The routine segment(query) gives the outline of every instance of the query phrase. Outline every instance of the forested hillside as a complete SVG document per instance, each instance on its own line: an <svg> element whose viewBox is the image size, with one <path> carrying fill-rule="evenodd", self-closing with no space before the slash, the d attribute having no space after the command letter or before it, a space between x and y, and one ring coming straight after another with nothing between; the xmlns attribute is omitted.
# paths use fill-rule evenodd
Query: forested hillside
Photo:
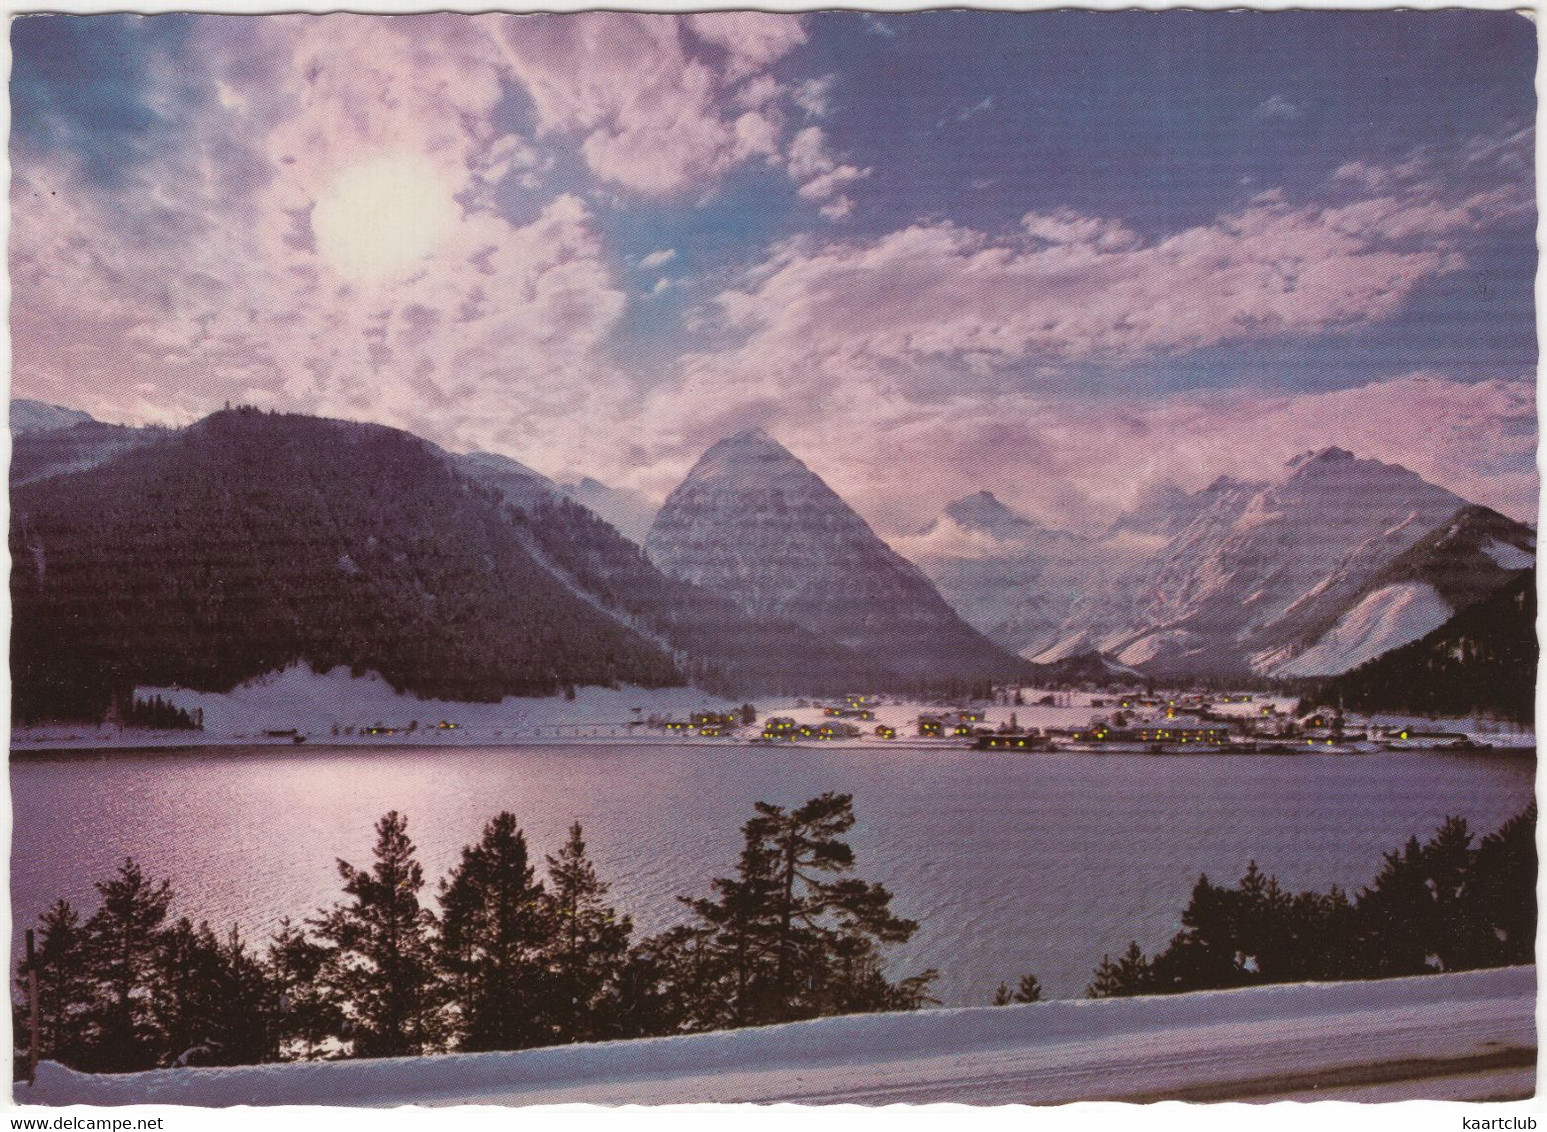
<svg viewBox="0 0 1547 1132"><path fill-rule="evenodd" d="M491 700L510 694L548 694L570 684L627 682L651 687L681 682L683 674L659 648L573 592L536 562L497 492L459 475L442 451L408 434L381 427L243 410L222 412L152 445L134 448L95 468L13 488L10 546L14 561L13 712L18 720L95 717L137 683L218 691L296 661L377 671L400 691L452 699Z"/></svg>
<svg viewBox="0 0 1547 1132"><path fill-rule="evenodd" d="M172 435L167 429L153 427L134 428L88 420L81 423L56 428L31 430L13 434L10 482L13 487L48 477L90 469L129 449L153 443Z"/></svg>
<svg viewBox="0 0 1547 1132"><path fill-rule="evenodd" d="M1462 610L1435 631L1319 686L1307 699L1316 704L1342 703L1346 708L1362 712L1383 711L1410 712L1441 716L1463 716L1479 712L1521 722L1530 722L1534 717L1538 645L1535 629L1537 607L1534 569L1520 571L1514 580L1493 595Z"/></svg>

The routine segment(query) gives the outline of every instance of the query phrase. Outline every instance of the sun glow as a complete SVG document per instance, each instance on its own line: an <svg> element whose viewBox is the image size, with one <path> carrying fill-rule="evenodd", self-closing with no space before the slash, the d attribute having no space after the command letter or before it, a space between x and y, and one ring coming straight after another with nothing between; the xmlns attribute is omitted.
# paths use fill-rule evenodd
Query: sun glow
<svg viewBox="0 0 1547 1132"><path fill-rule="evenodd" d="M429 160L413 155L390 152L346 168L324 191L312 212L311 223L319 252L341 274L356 280L385 280L406 274L428 255L455 222L459 211L445 182Z"/></svg>

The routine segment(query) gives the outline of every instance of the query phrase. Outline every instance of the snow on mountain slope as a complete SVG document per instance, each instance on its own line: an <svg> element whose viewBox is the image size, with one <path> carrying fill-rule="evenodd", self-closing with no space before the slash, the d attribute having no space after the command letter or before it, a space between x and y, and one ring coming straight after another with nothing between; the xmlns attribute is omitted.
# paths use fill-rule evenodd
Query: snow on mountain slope
<svg viewBox="0 0 1547 1132"><path fill-rule="evenodd" d="M1081 631L1062 638L1047 648L1037 653L1032 659L1035 664L1052 664L1083 653L1097 651L1087 632Z"/></svg>
<svg viewBox="0 0 1547 1132"><path fill-rule="evenodd" d="M761 430L750 430L714 444L663 504L644 546L651 559L668 574L728 597L754 616L784 618L829 637L907 677L975 679L1021 671L1018 660L986 639L960 618L917 567L893 551L828 485L791 453Z"/></svg>
<svg viewBox="0 0 1547 1132"><path fill-rule="evenodd" d="M657 509L643 494L626 489L610 487L590 477L584 477L579 482L559 484L559 489L571 498L587 507L613 526L630 541L642 545L646 539Z"/></svg>
<svg viewBox="0 0 1547 1132"><path fill-rule="evenodd" d="M1512 571L1531 567L1535 561L1534 553L1511 544L1490 539L1482 545L1481 550L1502 569Z"/></svg>
<svg viewBox="0 0 1547 1132"><path fill-rule="evenodd" d="M1425 635L1456 613L1483 600L1507 586L1519 570L1534 564L1535 536L1525 525L1482 506L1466 505L1367 578L1363 587L1352 599L1332 588L1336 574L1304 596L1294 608L1299 636L1251 657L1253 666L1259 672L1285 676L1337 674ZM1372 629L1371 613L1385 608L1387 632L1374 634L1367 647L1346 648ZM1423 593L1424 600L1400 613L1387 605L1396 593ZM1340 667L1326 667L1344 655L1355 660Z"/></svg>
<svg viewBox="0 0 1547 1132"><path fill-rule="evenodd" d="M1020 624L1024 654L1036 662L1054 659L1076 640L1156 675L1235 675L1274 669L1313 648L1369 595L1378 576L1388 585L1430 581L1418 570L1387 579L1381 572L1467 506L1464 500L1403 468L1330 447L1296 457L1276 483L1246 483L1223 477L1191 495L1167 483L1145 491L1132 511L1115 521L1104 537L1072 544L1062 563L1042 560L1016 577L1006 567L1013 553L971 562L924 561L947 597L964 610L1033 610ZM1410 596L1403 617L1387 610L1383 637L1367 624L1381 603L1369 606L1307 663L1318 667L1362 648L1350 642L1369 638L1369 648L1433 617L1434 604L1413 604ZM1518 532L1473 519L1462 526L1487 531L1505 547L1523 548ZM1434 586L1452 609L1458 608L1449 580ZM990 592L994 584L1009 580L1017 590L1010 596ZM1501 572L1490 562L1487 586ZM1470 547L1473 533L1458 542ZM1002 641L1005 627L992 627Z"/></svg>
<svg viewBox="0 0 1547 1132"><path fill-rule="evenodd" d="M895 1102L1050 1103L1102 1099L1241 1099L1313 1094L1318 1086L1384 1085L1383 1099L1455 1096L1457 1078L1475 1077L1479 1095L1530 1095L1534 1086L1536 973L1534 966L1376 981L1285 985L1192 994L842 1017L733 1031L500 1053L90 1075L44 1063L34 1084L14 1087L18 1104L337 1105L778 1102L883 1104Z"/></svg>
<svg viewBox="0 0 1547 1132"><path fill-rule="evenodd" d="M945 599L969 623L1001 645L1024 656L1044 654L1056 646L1058 625L1064 619L1073 596L1087 587L1093 558L1091 538L1067 531L1050 529L1015 512L986 490L954 501L918 535L890 540L893 548L925 571ZM1073 655L1068 650L1058 652L1054 660Z"/></svg>
<svg viewBox="0 0 1547 1132"><path fill-rule="evenodd" d="M1342 673L1385 652L1419 638L1443 624L1454 612L1433 587L1418 582L1382 587L1366 596L1309 649L1274 669L1274 674L1281 676L1316 676Z"/></svg>
<svg viewBox="0 0 1547 1132"><path fill-rule="evenodd" d="M69 428L81 423L90 423L95 420L86 412L29 399L11 399L9 407L9 427L13 433L43 432Z"/></svg>

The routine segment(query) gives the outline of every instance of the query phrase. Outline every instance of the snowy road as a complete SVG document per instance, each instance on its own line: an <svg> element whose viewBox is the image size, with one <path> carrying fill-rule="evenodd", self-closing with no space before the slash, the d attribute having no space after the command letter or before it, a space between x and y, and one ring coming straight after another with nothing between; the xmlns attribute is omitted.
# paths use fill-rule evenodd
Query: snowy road
<svg viewBox="0 0 1547 1132"><path fill-rule="evenodd" d="M1135 1032L1089 1041L970 1052L858 1065L712 1073L481 1095L479 1102L504 1104L725 1102L1050 1104L1084 1100L1266 1100L1319 1098L1323 1088L1343 1099L1475 1099L1530 1096L1534 1091L1536 1057L1533 1002L1507 998L1464 1004L1440 1018L1432 1005L1391 1012L1365 1011L1274 1023L1254 1022ZM425 1103L461 1103L454 1099L425 1097Z"/></svg>
<svg viewBox="0 0 1547 1132"><path fill-rule="evenodd" d="M1531 1096L1536 1085L1535 967L1375 982L1285 986L1179 996L849 1017L739 1031L506 1053L148 1073L98 1078L44 1065L36 1087L18 1086L15 1099L21 1104L168 1104L523 1105L583 1102L607 1105L721 1102L1054 1104L1083 1100L1502 1100Z"/></svg>

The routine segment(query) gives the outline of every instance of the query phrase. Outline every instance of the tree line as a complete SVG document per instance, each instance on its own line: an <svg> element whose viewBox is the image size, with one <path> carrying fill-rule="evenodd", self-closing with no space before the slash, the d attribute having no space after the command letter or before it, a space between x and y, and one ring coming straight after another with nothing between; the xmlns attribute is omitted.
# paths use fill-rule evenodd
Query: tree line
<svg viewBox="0 0 1547 1132"><path fill-rule="evenodd" d="M61 899L40 916L39 948L19 975L37 974L40 1056L84 1071L121 1072L164 1066L518 1049L564 1043L688 1033L929 1005L934 969L894 981L885 974L884 948L911 939L919 924L894 914L888 889L857 877L847 834L855 822L851 795L828 792L792 808L757 802L732 874L712 881L708 895L679 898L689 917L661 933L635 941L632 920L611 905L577 822L540 874L514 814L493 817L430 896L405 817L394 810L378 820L371 866L337 862L344 899L298 924L284 919L262 949L184 917L171 920L171 882L150 880L132 859L96 888L100 904L87 919ZM1353 898L1340 889L1289 893L1252 861L1234 888L1200 877L1169 946L1151 959L1135 941L1116 960L1104 955L1085 993L1094 999L1292 982L1370 979L1531 963L1536 929L1535 804L1478 841L1462 818L1448 818L1429 839L1386 853L1377 876ZM995 1005L1041 1001L1042 986L1029 974L993 993ZM27 1010L15 1009L17 1050L27 1049Z"/></svg>
<svg viewBox="0 0 1547 1132"><path fill-rule="evenodd" d="M1526 570L1493 594L1464 609L1426 636L1383 654L1346 673L1314 684L1302 700L1308 707L1340 705L1363 713L1404 712L1437 717L1458 717L1481 713L1527 725L1535 718L1535 691L1539 649L1536 634L1536 570Z"/></svg>
<svg viewBox="0 0 1547 1132"><path fill-rule="evenodd" d="M1086 991L1090 998L1122 997L1293 982L1375 979L1533 963L1536 929L1535 803L1477 842L1464 819L1451 816L1422 844L1413 836L1402 848L1386 853L1377 876L1353 898L1336 886L1327 892L1289 893L1252 861L1235 888L1218 886L1201 875L1181 916L1181 930L1151 959L1134 940L1117 960L1104 956Z"/></svg>
<svg viewBox="0 0 1547 1132"><path fill-rule="evenodd" d="M933 970L892 982L884 971L883 947L909 939L919 925L894 914L887 889L854 876L854 853L843 837L855 823L851 795L826 793L792 809L758 802L732 875L713 881L709 895L682 899L689 919L659 934L634 941L632 920L612 907L577 822L540 874L516 818L506 811L491 819L430 897L405 815L391 811L377 822L373 861L367 868L338 861L344 899L298 924L285 919L260 949L232 929L224 935L184 917L172 920L172 884L150 880L132 858L96 887L99 905L87 918L62 899L40 916L39 947L18 973L37 976L40 1057L91 1072L125 1072L170 1065L243 1064L322 1057L379 1057L443 1051L507 1050L574 1042L694 1032L858 1012L915 1009L927 1002ZM17 1051L27 1050L27 1009L15 1008Z"/></svg>

